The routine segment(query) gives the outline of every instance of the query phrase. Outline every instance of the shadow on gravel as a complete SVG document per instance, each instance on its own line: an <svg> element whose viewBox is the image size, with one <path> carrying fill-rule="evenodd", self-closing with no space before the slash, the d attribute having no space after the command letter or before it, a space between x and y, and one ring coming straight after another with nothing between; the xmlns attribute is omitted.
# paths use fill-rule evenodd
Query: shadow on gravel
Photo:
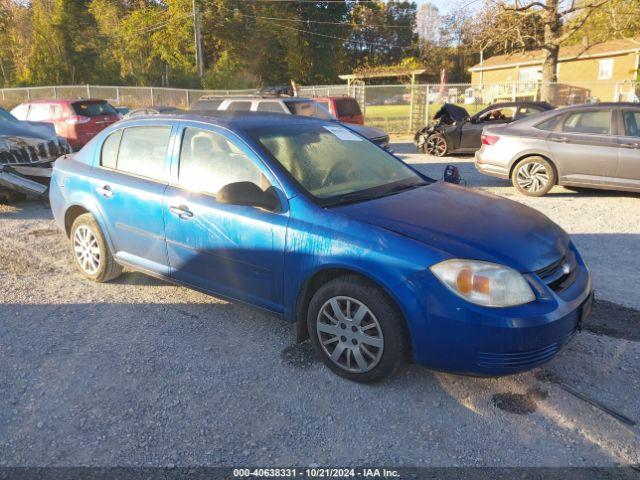
<svg viewBox="0 0 640 480"><path fill-rule="evenodd" d="M531 387L525 394L509 393L497 393L492 396L492 402L494 406L506 412L521 415L527 415L537 411L537 403L548 398L549 394L547 391L536 387Z"/></svg>
<svg viewBox="0 0 640 480"><path fill-rule="evenodd" d="M0 220L6 219L25 220L48 220L53 218L48 201L35 199L28 199L9 204L0 204Z"/></svg>
<svg viewBox="0 0 640 480"><path fill-rule="evenodd" d="M596 299L591 315L586 319L583 326L584 330L598 335L602 335L614 338L640 342L640 311L620 305L604 300Z"/></svg>

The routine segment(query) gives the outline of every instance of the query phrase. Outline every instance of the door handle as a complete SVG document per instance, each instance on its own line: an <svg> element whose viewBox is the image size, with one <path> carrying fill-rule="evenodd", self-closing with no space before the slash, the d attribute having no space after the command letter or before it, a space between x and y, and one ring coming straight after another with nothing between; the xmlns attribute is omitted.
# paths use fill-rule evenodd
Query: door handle
<svg viewBox="0 0 640 480"><path fill-rule="evenodd" d="M569 141L567 137L561 137L563 136L555 137L557 136L555 136L549 137L550 140L555 142L562 143L566 143Z"/></svg>
<svg viewBox="0 0 640 480"><path fill-rule="evenodd" d="M640 148L640 143L622 143L621 142L620 147L625 148Z"/></svg>
<svg viewBox="0 0 640 480"><path fill-rule="evenodd" d="M110 186L108 185L104 185L103 187L99 187L96 189L97 193L101 194L102 195L106 198L112 198L114 194L114 193Z"/></svg>
<svg viewBox="0 0 640 480"><path fill-rule="evenodd" d="M183 205L179 206L170 206L169 208L170 212L176 215L181 219L185 219L193 217L193 213L187 206Z"/></svg>

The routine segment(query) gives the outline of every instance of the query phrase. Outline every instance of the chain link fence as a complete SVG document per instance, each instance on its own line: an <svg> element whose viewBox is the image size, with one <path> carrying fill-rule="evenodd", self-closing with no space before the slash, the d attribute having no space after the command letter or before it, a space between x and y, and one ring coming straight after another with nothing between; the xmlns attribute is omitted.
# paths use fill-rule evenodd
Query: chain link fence
<svg viewBox="0 0 640 480"><path fill-rule="evenodd" d="M541 100L542 86L540 82L505 83L480 85L464 84L344 85L328 85L304 86L299 88L299 95L304 97L351 96L357 99L365 116L365 122L369 125L381 128L390 133L410 133L422 128L444 103L451 103L465 108L470 116L492 104L505 101L528 100ZM0 89L0 105L8 109L26 101L73 98L100 98L108 101L115 106L126 106L132 108L156 106L170 106L188 109L203 95L229 96L255 94L256 90L194 90L158 87L129 87L79 85L75 86L36 87ZM606 101L619 101L640 102L640 81L610 82L599 81L567 84L552 84L555 105L562 105Z"/></svg>

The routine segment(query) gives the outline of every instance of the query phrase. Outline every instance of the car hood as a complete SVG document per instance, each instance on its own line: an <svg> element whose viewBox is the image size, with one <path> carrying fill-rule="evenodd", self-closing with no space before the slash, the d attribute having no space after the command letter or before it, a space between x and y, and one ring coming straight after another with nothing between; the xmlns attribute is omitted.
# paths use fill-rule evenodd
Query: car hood
<svg viewBox="0 0 640 480"><path fill-rule="evenodd" d="M0 137L25 137L46 140L56 140L56 133L53 124L37 122L15 121L0 121Z"/></svg>
<svg viewBox="0 0 640 480"><path fill-rule="evenodd" d="M475 259L508 265L522 272L537 271L564 257L569 243L569 237L562 229L542 214L535 210L518 203L489 194L474 192L462 187L441 182L437 182L427 186L365 202L351 204L335 208L336 212L346 216L402 235L447 253L456 258Z"/></svg>
<svg viewBox="0 0 640 480"><path fill-rule="evenodd" d="M363 136L369 139L379 138L387 136L387 133L381 130L367 126L355 124L348 124L348 128L349 128Z"/></svg>
<svg viewBox="0 0 640 480"><path fill-rule="evenodd" d="M437 120L446 114L454 121L459 122L464 120L469 117L467 110L462 107L453 104L445 103L436 113L433 118Z"/></svg>

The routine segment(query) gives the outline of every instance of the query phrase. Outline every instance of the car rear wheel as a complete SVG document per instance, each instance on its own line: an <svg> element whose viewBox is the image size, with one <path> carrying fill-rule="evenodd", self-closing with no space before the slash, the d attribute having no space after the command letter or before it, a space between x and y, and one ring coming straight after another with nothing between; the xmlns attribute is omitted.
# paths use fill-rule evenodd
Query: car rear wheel
<svg viewBox="0 0 640 480"><path fill-rule="evenodd" d="M514 186L520 193L529 196L542 196L549 192L556 182L556 177L555 170L549 161L542 157L536 156L532 156L520 161L513 170L511 179Z"/></svg>
<svg viewBox="0 0 640 480"><path fill-rule="evenodd" d="M310 338L316 352L332 371L345 378L360 382L373 382L381 380L388 376L406 360L409 349L408 335L404 320L394 304L384 291L359 276L344 276L328 282L315 293L309 305L307 323Z"/></svg>
<svg viewBox="0 0 640 480"><path fill-rule="evenodd" d="M441 133L436 133L428 137L426 141L426 153L438 157L445 156L448 150L448 146L445 138Z"/></svg>
<svg viewBox="0 0 640 480"><path fill-rule="evenodd" d="M107 246L103 235L99 226L91 214L87 213L77 217L72 226L70 235L72 250L76 266L82 275L91 280L98 282L106 282L119 276L122 272L122 267L116 263Z"/></svg>

